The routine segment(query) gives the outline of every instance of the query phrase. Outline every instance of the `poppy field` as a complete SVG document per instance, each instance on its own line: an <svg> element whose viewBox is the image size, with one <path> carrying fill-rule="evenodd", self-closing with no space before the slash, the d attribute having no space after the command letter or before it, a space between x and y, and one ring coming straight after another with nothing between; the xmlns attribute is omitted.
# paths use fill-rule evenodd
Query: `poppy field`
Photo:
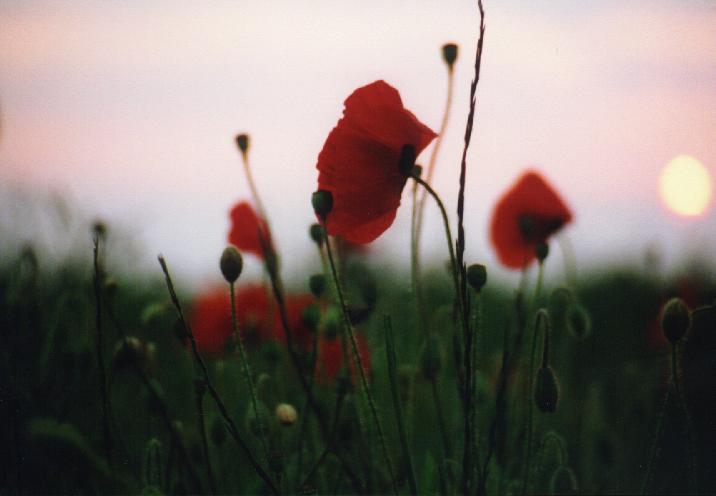
<svg viewBox="0 0 716 496"><path fill-rule="evenodd" d="M449 93L440 128L431 129L403 103L399 89L383 79L362 82L336 107L344 110L315 156L316 185L300 208L312 209L316 221L301 228L321 270L285 279L293 254L277 245L268 205L252 176L250 133L237 134L235 143L250 196L226 206L226 248L216 255L215 286L199 289L174 279L172 260L159 254L154 272L144 281L116 269L107 255L116 238L113 225L98 220L88 227L84 256L49 263L29 244L3 256L0 266L0 447L0 494L450 494L489 495L566 494L714 494L716 488L716 283L706 266L668 275L649 265L580 270L566 238L578 212L540 169L527 165L486 214L489 218L489 243L500 266L520 276L515 287L492 279L490 264L467 258L466 246L477 236L464 221L466 183L474 179L467 154L479 111L479 84L486 27L480 2L479 38L475 47L441 46ZM474 59L462 156L439 154L450 113L455 79L453 69L458 56ZM404 235L409 271L372 262L371 243L392 228L400 208L410 211L410 228ZM423 254L427 204L438 209L443 257L433 260ZM453 191L437 191L432 180L437 167L454 172ZM247 277L244 268L251 262L262 266L260 278ZM447 211L442 198L455 196L457 211Z"/></svg>

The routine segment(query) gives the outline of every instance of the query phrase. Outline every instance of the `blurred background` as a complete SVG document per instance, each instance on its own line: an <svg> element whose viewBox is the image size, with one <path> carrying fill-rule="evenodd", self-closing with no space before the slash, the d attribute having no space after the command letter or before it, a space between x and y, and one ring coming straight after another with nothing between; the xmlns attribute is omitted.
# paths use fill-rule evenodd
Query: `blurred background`
<svg viewBox="0 0 716 496"><path fill-rule="evenodd" d="M112 227L112 243L126 271L159 274L155 256L161 251L184 282L202 284L218 277L217 260L227 240L229 207L249 194L233 139L238 131L251 134L253 174L269 211L278 249L291 255L284 265L288 275L306 273L306 265L318 265L306 232L313 219L309 198L317 183L316 159L326 137L341 115L343 100L357 87L382 78L400 90L405 106L437 131L444 106L447 79L439 48L448 41L460 45L453 112L438 163L435 185L453 213L478 24L476 5L471 1L319 2L213 2L208 6L187 1L127 2L4 0L0 5L0 247L6 254L31 240L48 256L91 259L89 221L100 217ZM519 275L500 270L488 241L487 229L493 203L526 167L537 168L559 189L576 216L567 232L580 268L644 263L648 270L673 270L716 249L716 216L711 193L716 164L716 1L551 2L537 7L532 1L486 2L487 30L473 141L469 152L466 212L468 262L485 262L494 276L515 282ZM406 190L396 224L370 247L372 261L408 266L409 195ZM447 255L437 210L429 203L424 245L426 256L438 262ZM561 262L554 258L547 273L560 274ZM258 262L249 262L248 270L257 277L262 270ZM429 148L418 161L427 161Z"/></svg>

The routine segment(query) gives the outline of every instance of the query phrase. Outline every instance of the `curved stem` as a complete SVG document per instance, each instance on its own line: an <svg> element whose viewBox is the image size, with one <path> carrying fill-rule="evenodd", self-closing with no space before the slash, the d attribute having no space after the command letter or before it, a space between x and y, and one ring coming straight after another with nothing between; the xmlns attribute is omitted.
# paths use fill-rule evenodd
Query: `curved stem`
<svg viewBox="0 0 716 496"><path fill-rule="evenodd" d="M442 201L435 191L433 190L431 186L419 177L415 176L410 176L415 182L423 187L433 198L436 202L440 210L443 220L450 258L452 275L456 293L456 297L459 301L459 306L462 314L462 303L459 297L460 292L459 287L458 274L458 270L453 243L453 239L446 210Z"/></svg>
<svg viewBox="0 0 716 496"><path fill-rule="evenodd" d="M270 233L270 229L269 222L266 212L258 192L251 170L248 156L248 152L241 151L242 161L247 182L259 215L264 220Z"/></svg>
<svg viewBox="0 0 716 496"><path fill-rule="evenodd" d="M424 209L427 193L418 194L417 183L414 183L412 190L411 240L411 266L413 273L413 285L418 300L418 304L422 306L422 286L419 279L420 273L420 255L419 251L424 215ZM430 185L433 176L438 154L446 131L453 99L454 77L453 69L449 65L448 74L447 95L442 119L437 137L429 159L426 175L425 182Z"/></svg>
<svg viewBox="0 0 716 496"><path fill-rule="evenodd" d="M327 235L325 239L325 244L331 270L335 283L338 297L342 312L345 328L348 334L359 375L376 427L384 457L391 480L394 492L398 495L398 491L392 465L374 399L368 383L352 324L350 320L347 307L336 269L329 238Z"/></svg>

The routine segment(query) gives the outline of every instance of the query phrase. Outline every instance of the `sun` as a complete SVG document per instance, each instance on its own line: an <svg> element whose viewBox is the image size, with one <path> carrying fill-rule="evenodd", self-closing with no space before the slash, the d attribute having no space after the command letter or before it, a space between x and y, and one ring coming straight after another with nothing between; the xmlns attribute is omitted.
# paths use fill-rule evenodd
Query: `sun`
<svg viewBox="0 0 716 496"><path fill-rule="evenodd" d="M712 195L712 179L706 167L697 159L688 155L679 155L670 161L661 172L659 179L659 187L661 198L669 209L678 214L689 217L698 216L704 213L711 203Z"/></svg>

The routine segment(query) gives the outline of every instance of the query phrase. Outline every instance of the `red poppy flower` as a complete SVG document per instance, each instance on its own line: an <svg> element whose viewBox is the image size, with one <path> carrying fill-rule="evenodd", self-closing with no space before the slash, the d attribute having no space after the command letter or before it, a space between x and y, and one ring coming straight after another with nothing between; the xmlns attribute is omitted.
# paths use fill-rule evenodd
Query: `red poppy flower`
<svg viewBox="0 0 716 496"><path fill-rule="evenodd" d="M206 292L199 295L193 305L189 320L198 348L203 352L214 355L222 354L227 343L234 339L231 317L231 308L228 288L219 287ZM250 347L271 338L270 313L269 299L265 289L257 284L241 288L236 292L235 297L238 326L245 344Z"/></svg>
<svg viewBox="0 0 716 496"><path fill-rule="evenodd" d="M344 357L340 336L333 339L322 339L319 344L318 364L317 371L318 376L330 380L335 379L344 364ZM359 351L366 374L370 375L371 365L370 351L364 335L356 333L356 339ZM354 365L352 345L348 341L348 350L350 357L350 367L352 377L356 380L358 372Z"/></svg>
<svg viewBox="0 0 716 496"><path fill-rule="evenodd" d="M500 261L509 268L524 268L536 258L535 249L537 244L544 241L572 220L572 213L556 192L538 173L530 170L523 174L517 181L501 198L498 202L492 216L490 236Z"/></svg>
<svg viewBox="0 0 716 496"><path fill-rule="evenodd" d="M414 147L416 156L436 137L435 133L423 124L410 112L404 108L398 91L383 81L379 80L356 90L345 100L343 115L329 135L318 158L318 190L329 190L333 196L333 207L325 222L328 234L342 237L349 242L362 244L371 242L385 231L394 220L406 179L398 167L401 150L405 144Z"/></svg>
<svg viewBox="0 0 716 496"><path fill-rule="evenodd" d="M251 253L263 259L264 255L261 242L259 236L260 231L269 247L271 243L270 234L266 221L260 218L248 202L242 201L234 206L230 212L231 227L228 236L228 242L236 246L240 251Z"/></svg>
<svg viewBox="0 0 716 496"><path fill-rule="evenodd" d="M315 296L307 294L287 295L285 302L286 310L289 327L292 333L293 339L298 348L304 350L310 349L312 335L312 331L304 319L304 313L307 308L316 302ZM275 312L274 325L274 339L280 342L285 342L285 333L278 310Z"/></svg>

